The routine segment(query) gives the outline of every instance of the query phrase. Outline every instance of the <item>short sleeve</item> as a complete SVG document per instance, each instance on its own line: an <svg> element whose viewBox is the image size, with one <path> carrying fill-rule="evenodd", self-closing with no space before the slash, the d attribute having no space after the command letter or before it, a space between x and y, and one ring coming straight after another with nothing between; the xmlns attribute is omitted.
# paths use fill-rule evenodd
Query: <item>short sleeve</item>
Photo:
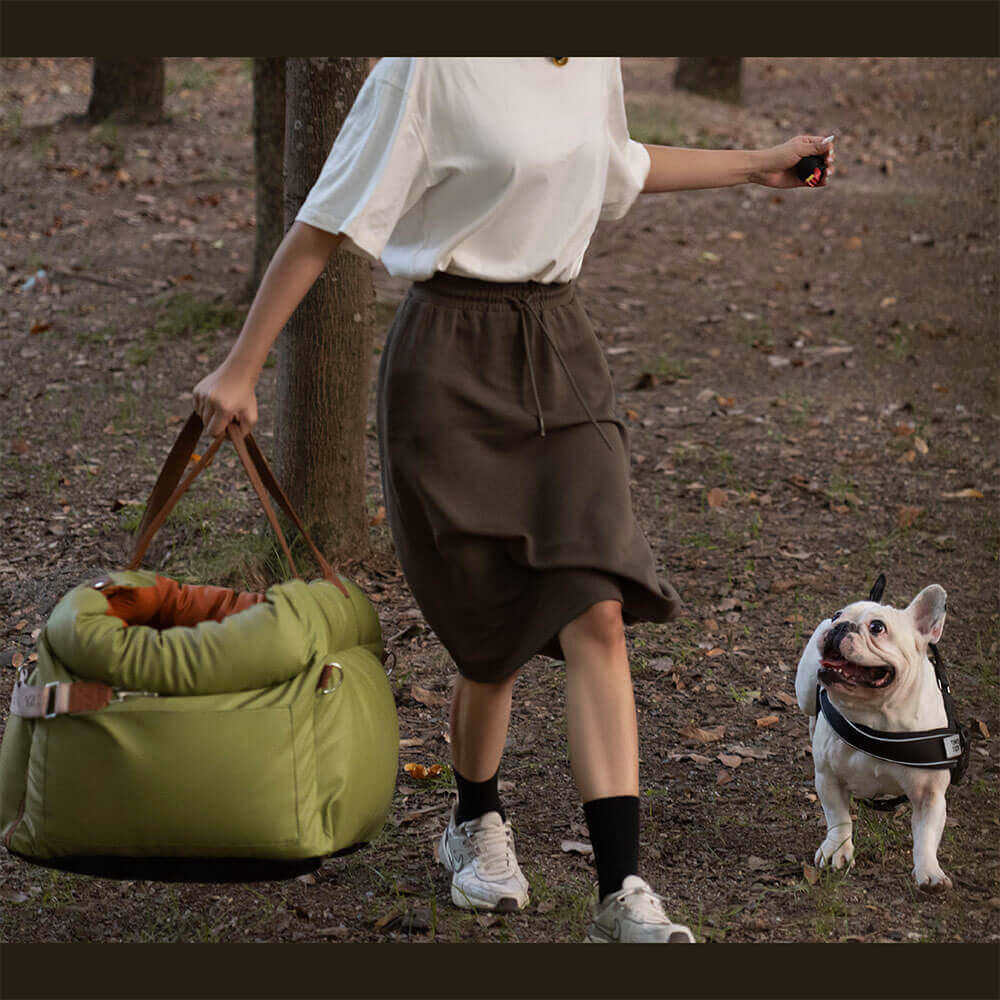
<svg viewBox="0 0 1000 1000"><path fill-rule="evenodd" d="M413 80L416 60L399 60L387 71L374 70L362 86L317 179L296 215L296 219L326 231L343 233L348 239L347 248L374 259L380 257L398 221L419 199L428 186L429 168Z"/></svg>
<svg viewBox="0 0 1000 1000"><path fill-rule="evenodd" d="M604 220L620 219L626 214L643 188L651 165L649 154L642 144L630 138L627 124L620 61L616 57L609 67L607 124L609 148L609 157L606 184L600 218Z"/></svg>

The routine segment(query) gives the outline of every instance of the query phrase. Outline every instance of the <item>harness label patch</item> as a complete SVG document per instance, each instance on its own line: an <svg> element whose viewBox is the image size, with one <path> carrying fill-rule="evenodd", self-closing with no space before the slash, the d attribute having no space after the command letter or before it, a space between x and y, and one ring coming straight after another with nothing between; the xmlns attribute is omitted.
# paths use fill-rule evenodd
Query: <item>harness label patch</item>
<svg viewBox="0 0 1000 1000"><path fill-rule="evenodd" d="M958 734L945 737L943 741L946 754L950 759L961 756L961 740Z"/></svg>

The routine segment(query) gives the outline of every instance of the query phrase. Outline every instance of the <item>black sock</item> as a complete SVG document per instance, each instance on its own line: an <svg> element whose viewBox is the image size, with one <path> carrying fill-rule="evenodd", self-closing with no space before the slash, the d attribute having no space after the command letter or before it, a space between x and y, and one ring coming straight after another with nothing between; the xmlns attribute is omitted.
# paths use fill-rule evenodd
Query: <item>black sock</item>
<svg viewBox="0 0 1000 1000"><path fill-rule="evenodd" d="M600 898L619 890L625 877L638 873L639 833L639 801L637 796L617 796L592 800L584 804L584 811L593 847L598 876Z"/></svg>
<svg viewBox="0 0 1000 1000"><path fill-rule="evenodd" d="M453 769L453 772L458 790L458 801L455 818L456 825L481 816L491 811L497 811L505 821L505 813L500 801L498 787L498 770L491 778L480 782L470 781Z"/></svg>

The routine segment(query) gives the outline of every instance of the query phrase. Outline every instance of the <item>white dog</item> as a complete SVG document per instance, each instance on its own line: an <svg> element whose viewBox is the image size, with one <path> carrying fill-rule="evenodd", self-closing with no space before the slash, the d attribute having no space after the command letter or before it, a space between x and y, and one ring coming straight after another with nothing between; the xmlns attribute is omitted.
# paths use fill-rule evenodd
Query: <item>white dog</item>
<svg viewBox="0 0 1000 1000"><path fill-rule="evenodd" d="M933 644L940 640L945 620L946 592L937 583L924 588L903 611L879 603L885 580L881 575L869 600L852 603L819 624L802 653L795 677L798 706L810 716L816 790L826 818L827 833L814 858L818 867L853 865L854 850L849 795L868 798L881 795L905 795L912 803L913 873L920 889L940 893L953 885L938 863L937 851L946 821L945 793L956 768L965 769L967 741L955 719L943 667Z"/></svg>

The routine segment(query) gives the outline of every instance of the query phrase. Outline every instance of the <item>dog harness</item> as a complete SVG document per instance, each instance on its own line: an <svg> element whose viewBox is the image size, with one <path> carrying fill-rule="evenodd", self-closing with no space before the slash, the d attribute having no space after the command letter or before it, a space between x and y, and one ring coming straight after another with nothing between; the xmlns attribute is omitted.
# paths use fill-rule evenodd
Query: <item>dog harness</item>
<svg viewBox="0 0 1000 1000"><path fill-rule="evenodd" d="M817 708L834 730L848 745L878 759L913 767L936 769L952 768L951 784L959 784L969 764L969 742L965 729L957 720L944 663L935 644L931 643L929 647L938 685L943 699L948 725L943 728L916 732L880 731L852 722L840 713L831 701L825 688L817 684ZM860 800L872 808L890 810L908 799L905 795L886 800Z"/></svg>

